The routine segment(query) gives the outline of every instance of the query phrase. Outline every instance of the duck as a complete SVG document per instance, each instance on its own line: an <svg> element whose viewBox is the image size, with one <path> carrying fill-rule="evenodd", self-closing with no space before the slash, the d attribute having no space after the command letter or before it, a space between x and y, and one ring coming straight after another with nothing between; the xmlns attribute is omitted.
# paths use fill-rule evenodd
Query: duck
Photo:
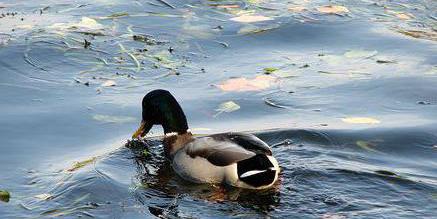
<svg viewBox="0 0 437 219"><path fill-rule="evenodd" d="M143 138L151 129L154 125L158 125L162 126L164 133L163 141L164 152L176 174L185 180L195 183L222 184L229 185L234 187L250 189L266 189L272 187L278 181L278 177L280 170L277 160L273 157L272 152L268 144L252 134L240 132L231 132L215 134L198 137L193 136L188 126L186 117L181 107L173 95L167 90L158 89L150 92L145 95L142 101L142 119L139 127L132 136L133 139Z"/></svg>

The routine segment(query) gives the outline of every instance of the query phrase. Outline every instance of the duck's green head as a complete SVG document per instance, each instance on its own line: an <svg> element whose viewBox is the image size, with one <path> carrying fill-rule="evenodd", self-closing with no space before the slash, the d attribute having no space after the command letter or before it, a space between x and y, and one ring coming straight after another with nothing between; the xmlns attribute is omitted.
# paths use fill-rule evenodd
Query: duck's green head
<svg viewBox="0 0 437 219"><path fill-rule="evenodd" d="M133 138L143 137L145 135L149 132L153 125L162 125L165 134L173 132L180 134L186 133L188 129L187 121L184 112L179 104L169 91L163 90L154 90L145 95L142 102L142 120L139 129L133 134Z"/></svg>

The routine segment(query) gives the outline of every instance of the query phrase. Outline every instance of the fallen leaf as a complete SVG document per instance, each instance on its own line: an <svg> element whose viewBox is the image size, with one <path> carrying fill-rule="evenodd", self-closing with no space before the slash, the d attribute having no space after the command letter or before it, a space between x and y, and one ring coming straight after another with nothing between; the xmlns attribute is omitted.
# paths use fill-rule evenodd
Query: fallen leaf
<svg viewBox="0 0 437 219"><path fill-rule="evenodd" d="M0 201L7 202L9 202L10 198L10 193L8 191L4 190L0 190Z"/></svg>
<svg viewBox="0 0 437 219"><path fill-rule="evenodd" d="M325 5L327 6L322 6L317 8L318 11L322 13L329 14L340 14L340 15L344 13L348 13L349 11L346 7L337 5Z"/></svg>
<svg viewBox="0 0 437 219"><path fill-rule="evenodd" d="M270 74L280 69L272 67L268 67L263 69L265 74Z"/></svg>
<svg viewBox="0 0 437 219"><path fill-rule="evenodd" d="M397 61L386 58L378 58L376 61L376 63L381 64L388 64L397 63L395 62Z"/></svg>
<svg viewBox="0 0 437 219"><path fill-rule="evenodd" d="M124 116L112 116L108 115L96 114L97 115L93 115L93 119L101 122L114 123L126 123L136 121L136 118L132 117Z"/></svg>
<svg viewBox="0 0 437 219"><path fill-rule="evenodd" d="M211 6L219 8L239 8L240 6L236 4L224 5L212 5L214 4L210 5Z"/></svg>
<svg viewBox="0 0 437 219"><path fill-rule="evenodd" d="M86 35L99 36L103 36L106 34L102 31L104 30L104 26L95 20L91 18L86 17L82 17L80 22L76 23L72 22L73 23L56 23L48 27L55 30L60 34L62 35L66 32L72 32L81 33Z"/></svg>
<svg viewBox="0 0 437 219"><path fill-rule="evenodd" d="M290 6L292 7L288 7L288 10L292 12L301 12L306 10L306 8L302 6Z"/></svg>
<svg viewBox="0 0 437 219"><path fill-rule="evenodd" d="M434 32L436 31L431 30L427 31L429 30L424 31L420 30L399 30L398 32L411 37L425 39L436 41L437 41L437 33Z"/></svg>
<svg viewBox="0 0 437 219"><path fill-rule="evenodd" d="M51 28L70 29L78 29L82 28L95 30L104 28L104 26L93 19L88 17L82 17L80 22L76 23L56 23L51 26Z"/></svg>
<svg viewBox="0 0 437 219"><path fill-rule="evenodd" d="M346 123L359 124L378 124L381 122L378 120L373 118L367 117L350 117L346 118L342 118L342 121Z"/></svg>
<svg viewBox="0 0 437 219"><path fill-rule="evenodd" d="M41 200L49 200L53 198L53 197L52 195L47 193L42 193L44 194L35 195L34 197Z"/></svg>
<svg viewBox="0 0 437 219"><path fill-rule="evenodd" d="M378 52L374 50L352 50L345 52L344 55L347 58L356 58L356 59L360 58L364 59L369 58L375 56Z"/></svg>
<svg viewBox="0 0 437 219"><path fill-rule="evenodd" d="M250 24L243 26L238 32L238 34L253 34L260 33L272 30L277 28L281 26L278 24L270 24L266 26L264 25L261 27L256 26L251 24Z"/></svg>
<svg viewBox="0 0 437 219"><path fill-rule="evenodd" d="M248 23L257 22L273 20L275 19L269 17L258 15L242 15L242 16L231 18L230 20L243 23Z"/></svg>
<svg viewBox="0 0 437 219"><path fill-rule="evenodd" d="M219 88L224 91L254 91L263 90L268 88L272 85L275 80L275 77L267 75L260 75L258 76L257 76L253 79L239 78L233 78L226 81L218 85Z"/></svg>
<svg viewBox="0 0 437 219"><path fill-rule="evenodd" d="M234 102L232 101L226 101L228 102L221 103L217 109L215 110L219 113L217 113L212 117L215 117L224 112L228 113L231 112L235 111L240 109L240 106Z"/></svg>
<svg viewBox="0 0 437 219"><path fill-rule="evenodd" d="M397 16L395 17L397 17L402 20L408 20L412 18L410 15L403 13L399 13L395 15Z"/></svg>
<svg viewBox="0 0 437 219"><path fill-rule="evenodd" d="M93 157L91 158L83 161L77 162L75 162L71 168L67 169L68 172L72 172L77 170L85 166L94 162L97 158L98 157Z"/></svg>
<svg viewBox="0 0 437 219"><path fill-rule="evenodd" d="M101 84L102 87L109 87L116 86L116 82L113 80L108 80Z"/></svg>
<svg viewBox="0 0 437 219"><path fill-rule="evenodd" d="M383 175L392 176L396 176L397 174L393 172L386 170L376 170L375 173Z"/></svg>
<svg viewBox="0 0 437 219"><path fill-rule="evenodd" d="M375 144L367 141L359 140L357 142L356 140L356 145L365 150L375 152L380 152L372 148L376 146Z"/></svg>
<svg viewBox="0 0 437 219"><path fill-rule="evenodd" d="M99 19L112 19L122 17L129 16L129 13L125 12L116 12L118 13L114 13L108 16L103 17L99 17Z"/></svg>

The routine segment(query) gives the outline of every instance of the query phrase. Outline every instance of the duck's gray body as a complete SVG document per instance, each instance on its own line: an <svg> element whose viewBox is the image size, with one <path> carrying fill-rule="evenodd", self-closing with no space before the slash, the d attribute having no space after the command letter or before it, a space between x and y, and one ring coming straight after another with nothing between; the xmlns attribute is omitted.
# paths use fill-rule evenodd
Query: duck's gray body
<svg viewBox="0 0 437 219"><path fill-rule="evenodd" d="M277 161L272 155L271 151L268 145L254 135L243 133L224 133L199 138L195 138L172 153L170 155L175 172L183 178L194 182L203 183L225 183L233 186L254 189L260 189L272 186L278 178L279 168Z"/></svg>

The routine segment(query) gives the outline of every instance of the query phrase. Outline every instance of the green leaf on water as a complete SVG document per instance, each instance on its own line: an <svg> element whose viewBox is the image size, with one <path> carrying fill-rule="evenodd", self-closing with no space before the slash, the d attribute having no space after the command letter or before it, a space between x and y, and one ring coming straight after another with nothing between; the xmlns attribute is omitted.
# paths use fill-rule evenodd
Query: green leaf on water
<svg viewBox="0 0 437 219"><path fill-rule="evenodd" d="M129 16L129 13L125 12L117 12L105 17L101 17L98 19L112 19L122 17Z"/></svg>
<svg viewBox="0 0 437 219"><path fill-rule="evenodd" d="M143 150L143 155L146 156L150 155L149 154L149 151L146 149Z"/></svg>
<svg viewBox="0 0 437 219"><path fill-rule="evenodd" d="M68 172L72 172L77 170L94 162L97 158L98 157L93 157L91 158L90 158L86 160L78 162L75 162L71 168L67 169Z"/></svg>
<svg viewBox="0 0 437 219"><path fill-rule="evenodd" d="M263 69L265 74L270 74L280 69L272 67L268 67Z"/></svg>
<svg viewBox="0 0 437 219"><path fill-rule="evenodd" d="M0 201L7 202L9 202L10 198L10 193L8 191L4 190L0 190Z"/></svg>
<svg viewBox="0 0 437 219"><path fill-rule="evenodd" d="M219 105L218 109L215 110L219 113L217 113L213 116L216 117L220 114L224 112L228 113L231 112L241 109L239 105L232 101L228 101Z"/></svg>
<svg viewBox="0 0 437 219"><path fill-rule="evenodd" d="M357 142L356 140L356 145L363 149L367 151L373 151L371 152L381 153L373 148L373 147L377 146L373 143L366 141L362 140L358 140Z"/></svg>

